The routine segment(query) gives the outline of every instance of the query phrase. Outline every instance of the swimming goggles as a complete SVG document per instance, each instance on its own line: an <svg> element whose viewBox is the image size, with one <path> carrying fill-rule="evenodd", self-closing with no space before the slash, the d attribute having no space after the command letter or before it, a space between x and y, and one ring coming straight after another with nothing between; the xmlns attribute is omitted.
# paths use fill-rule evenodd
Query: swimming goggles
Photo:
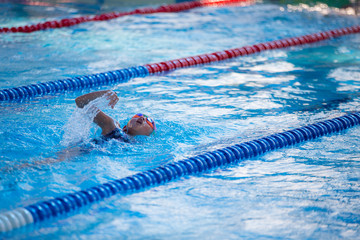
<svg viewBox="0 0 360 240"><path fill-rule="evenodd" d="M144 117L146 122L154 131L156 130L155 121L151 118L144 114L140 113L139 113L135 115L131 118L137 118Z"/></svg>

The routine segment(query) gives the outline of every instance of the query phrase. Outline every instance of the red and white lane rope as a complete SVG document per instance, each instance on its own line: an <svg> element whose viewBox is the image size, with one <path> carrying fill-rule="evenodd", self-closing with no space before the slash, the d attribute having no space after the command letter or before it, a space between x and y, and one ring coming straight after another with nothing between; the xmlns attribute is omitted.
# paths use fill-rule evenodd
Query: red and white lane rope
<svg viewBox="0 0 360 240"><path fill-rule="evenodd" d="M169 12L178 12L185 11L191 9L200 7L215 6L219 7L229 5L248 4L256 2L253 0L202 0L200 1L194 1L178 3L174 4L164 5L157 8L141 8L128 12L117 12L105 13L100 15L90 16L86 16L71 18L65 18L61 20L56 20L39 23L30 25L14 27L0 27L0 33L29 33L49 29L61 28L68 27L76 25L87 22L98 21L105 21L125 16L133 15L138 14L149 14Z"/></svg>
<svg viewBox="0 0 360 240"><path fill-rule="evenodd" d="M207 64L213 62L220 61L237 57L241 56L248 55L267 50L277 49L300 45L309 44L345 35L359 33L360 31L360 24L355 26L338 29L306 35L267 42L257 44L250 46L246 46L212 53L199 55L195 56L172 60L163 62L144 65L148 70L150 74L159 73L168 71L180 68L203 64Z"/></svg>
<svg viewBox="0 0 360 240"><path fill-rule="evenodd" d="M253 54L267 50L277 49L300 45L310 44L332 38L339 37L345 35L360 33L360 25L354 26L306 35L267 42L211 53L188 57L140 66L83 76L47 82L25 86L0 90L0 101L17 101L34 97L85 89L106 85L126 82L134 78L142 77L146 77L153 74L167 72L173 70L192 66L201 65L233 58L241 56Z"/></svg>

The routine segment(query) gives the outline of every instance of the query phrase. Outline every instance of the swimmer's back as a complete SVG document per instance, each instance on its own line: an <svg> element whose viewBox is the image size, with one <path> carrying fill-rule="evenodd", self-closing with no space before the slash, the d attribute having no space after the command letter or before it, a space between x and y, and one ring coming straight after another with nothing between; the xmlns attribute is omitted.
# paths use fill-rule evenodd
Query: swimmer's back
<svg viewBox="0 0 360 240"><path fill-rule="evenodd" d="M101 144L107 142L112 139L114 139L123 142L130 142L129 136L120 129L119 128L115 128L114 130L109 133L98 138L93 139L92 143L93 142L96 144Z"/></svg>

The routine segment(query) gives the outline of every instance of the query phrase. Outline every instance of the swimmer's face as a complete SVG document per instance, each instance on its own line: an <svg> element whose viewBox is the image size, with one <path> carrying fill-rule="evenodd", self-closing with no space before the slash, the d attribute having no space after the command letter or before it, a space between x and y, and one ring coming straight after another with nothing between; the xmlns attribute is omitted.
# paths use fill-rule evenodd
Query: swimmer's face
<svg viewBox="0 0 360 240"><path fill-rule="evenodd" d="M127 134L134 136L141 135L148 136L152 134L154 130L153 127L154 127L153 123L149 121L149 119L152 120L146 116L141 114L138 114L133 117L130 120L124 128L124 131L128 133Z"/></svg>

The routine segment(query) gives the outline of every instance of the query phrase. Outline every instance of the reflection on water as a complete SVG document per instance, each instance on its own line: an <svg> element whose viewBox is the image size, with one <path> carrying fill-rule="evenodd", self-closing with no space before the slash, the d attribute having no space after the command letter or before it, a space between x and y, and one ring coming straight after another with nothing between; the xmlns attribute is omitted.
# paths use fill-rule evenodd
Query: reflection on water
<svg viewBox="0 0 360 240"><path fill-rule="evenodd" d="M283 4L287 4L288 10L293 11L307 11L312 12L314 11L319 12L325 15L333 13L344 14L350 15L359 14L360 10L360 0L323 0L319 1L307 0L266 0L266 2L271 2Z"/></svg>

